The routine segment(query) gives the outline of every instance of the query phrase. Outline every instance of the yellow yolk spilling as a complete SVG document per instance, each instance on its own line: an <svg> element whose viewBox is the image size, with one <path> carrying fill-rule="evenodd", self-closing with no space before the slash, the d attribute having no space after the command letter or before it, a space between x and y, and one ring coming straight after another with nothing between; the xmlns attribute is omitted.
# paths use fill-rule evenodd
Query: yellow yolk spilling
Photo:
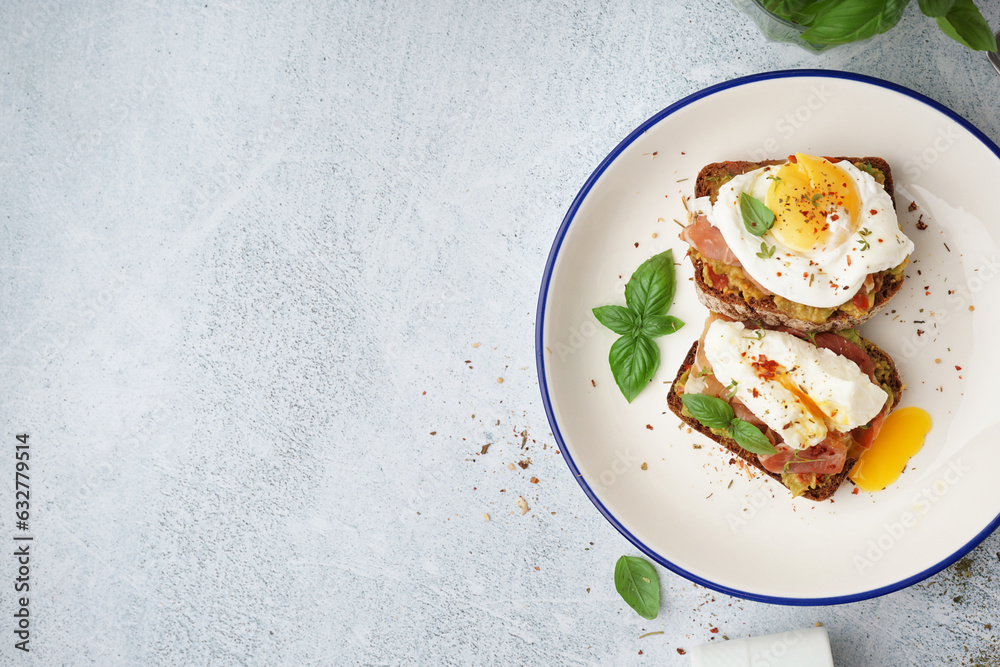
<svg viewBox="0 0 1000 667"><path fill-rule="evenodd" d="M892 412L886 419L878 435L869 449L864 451L849 475L851 480L864 491L872 492L882 490L899 478L908 460L920 450L923 445L925 436L931 430L931 419L926 411L915 407L907 407Z"/></svg>
<svg viewBox="0 0 1000 667"><path fill-rule="evenodd" d="M839 167L825 159L796 153L796 162L780 166L768 190L765 205L777 215L770 234L787 247L800 252L804 252L839 244L856 231L860 217L860 198L854 180Z"/></svg>

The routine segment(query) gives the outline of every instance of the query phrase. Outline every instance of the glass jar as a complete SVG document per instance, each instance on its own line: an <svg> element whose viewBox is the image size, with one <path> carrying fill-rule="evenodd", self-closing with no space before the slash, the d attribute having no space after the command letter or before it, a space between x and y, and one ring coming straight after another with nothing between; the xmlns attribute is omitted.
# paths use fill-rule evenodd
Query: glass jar
<svg viewBox="0 0 1000 667"><path fill-rule="evenodd" d="M782 18L766 10L763 6L761 0L733 0L734 4L754 21L767 40L774 42L794 44L813 53L820 53L837 45L815 44L802 39L801 35L808 28Z"/></svg>

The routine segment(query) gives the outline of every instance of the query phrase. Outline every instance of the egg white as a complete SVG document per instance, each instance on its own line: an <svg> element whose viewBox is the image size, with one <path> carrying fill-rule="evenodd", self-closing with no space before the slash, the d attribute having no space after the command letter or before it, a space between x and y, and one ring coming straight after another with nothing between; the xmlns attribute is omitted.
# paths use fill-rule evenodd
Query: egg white
<svg viewBox="0 0 1000 667"><path fill-rule="evenodd" d="M831 430L846 432L870 422L882 409L888 397L887 393L877 385L851 360L792 335L777 331L763 331L759 339L755 330L746 328L742 323L719 320L710 325L703 342L705 354L718 381L725 386L736 380L735 395L749 410L783 438L791 448L803 449L821 442ZM792 392L778 381L763 378L750 364L762 355L781 365L794 385L814 402L824 415L821 419L812 414Z"/></svg>
<svg viewBox="0 0 1000 667"><path fill-rule="evenodd" d="M844 242L801 252L784 246L769 232L760 237L750 234L745 227L739 207L739 196L744 192L764 202L771 182L767 177L776 174L780 165L765 167L737 176L721 186L714 206L706 205L708 200L695 203L706 212L709 222L720 230L724 239L747 273L761 285L775 294L796 303L819 308L835 308L849 301L861 288L868 274L893 268L901 264L913 250L914 244L900 231L891 198L881 185L869 174L847 161L836 163L855 183L859 196L861 213L857 228L871 231L866 237L869 247L863 251L862 239L857 232L846 236ZM776 249L770 258L759 257L762 242ZM827 221L835 230L845 222L842 215L839 222L828 217Z"/></svg>

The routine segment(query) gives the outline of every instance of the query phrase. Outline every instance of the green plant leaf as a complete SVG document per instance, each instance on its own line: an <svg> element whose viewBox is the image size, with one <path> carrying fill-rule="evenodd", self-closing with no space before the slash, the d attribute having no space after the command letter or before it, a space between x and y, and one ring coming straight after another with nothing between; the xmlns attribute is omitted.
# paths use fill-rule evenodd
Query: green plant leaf
<svg viewBox="0 0 1000 667"><path fill-rule="evenodd" d="M614 578L616 589L625 602L641 616L649 620L655 619L658 614L660 606L660 591L659 580L656 570L648 561L640 557L622 556L618 560L615 567Z"/></svg>
<svg viewBox="0 0 1000 667"><path fill-rule="evenodd" d="M819 44L842 44L865 39L874 35L884 33L896 25L901 17L909 0L845 0L828 6L812 21L810 28L801 35L807 41Z"/></svg>
<svg viewBox="0 0 1000 667"><path fill-rule="evenodd" d="M810 4L810 0L763 0L762 3L764 8L768 11L784 18L791 20L794 15L802 10L806 5Z"/></svg>
<svg viewBox="0 0 1000 667"><path fill-rule="evenodd" d="M740 194L739 203L741 214L745 227L749 233L755 236L763 236L768 230L772 228L775 220L775 214L761 201L744 192Z"/></svg>
<svg viewBox="0 0 1000 667"><path fill-rule="evenodd" d="M639 318L631 310L625 307L616 305L609 305L595 308L592 311L598 321L603 325L614 332L621 335L628 335L636 333L640 329Z"/></svg>
<svg viewBox="0 0 1000 667"><path fill-rule="evenodd" d="M684 322L677 318L669 315L648 315L643 319L641 332L645 335L654 338L674 333L684 326Z"/></svg>
<svg viewBox="0 0 1000 667"><path fill-rule="evenodd" d="M681 395L682 404L695 419L708 428L721 429L727 428L735 417L733 410L727 402L717 397L700 394L685 394Z"/></svg>
<svg viewBox="0 0 1000 667"><path fill-rule="evenodd" d="M640 334L635 336L630 335L622 336L612 345L609 355L609 361L613 375L618 386L629 403L638 395L651 379L659 365L659 350L655 342L648 336Z"/></svg>
<svg viewBox="0 0 1000 667"><path fill-rule="evenodd" d="M921 11L925 16L933 18L944 16L951 10L955 3L955 0L918 0L918 4Z"/></svg>
<svg viewBox="0 0 1000 667"><path fill-rule="evenodd" d="M750 423L734 417L729 426L729 433L733 440L742 448L752 453L760 455L775 454L777 451L760 429Z"/></svg>
<svg viewBox="0 0 1000 667"><path fill-rule="evenodd" d="M955 0L954 5L945 16L938 16L936 20L942 32L961 44L975 50L986 51L997 51L997 42L992 30L972 0Z"/></svg>
<svg viewBox="0 0 1000 667"><path fill-rule="evenodd" d="M809 27L816 18L830 7L837 4L841 0L822 0L809 3L798 12L791 17L794 22Z"/></svg>
<svg viewBox="0 0 1000 667"><path fill-rule="evenodd" d="M675 286L672 250L668 250L646 260L632 275L625 288L625 297L628 307L643 319L647 314L656 315L664 315L673 301Z"/></svg>

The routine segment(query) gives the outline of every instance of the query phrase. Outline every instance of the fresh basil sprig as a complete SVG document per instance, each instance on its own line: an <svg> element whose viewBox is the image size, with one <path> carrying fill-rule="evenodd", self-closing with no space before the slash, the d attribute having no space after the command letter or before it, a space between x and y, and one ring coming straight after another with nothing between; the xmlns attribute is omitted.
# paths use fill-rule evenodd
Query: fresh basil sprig
<svg viewBox="0 0 1000 667"><path fill-rule="evenodd" d="M614 578L616 589L625 602L641 616L649 620L655 619L658 614L660 603L660 593L659 580L656 570L648 561L640 557L622 556L618 560L615 567Z"/></svg>
<svg viewBox="0 0 1000 667"><path fill-rule="evenodd" d="M739 203L741 214L745 227L749 233L755 236L763 236L766 232L772 228L775 221L775 215L764 203L748 194L744 192L740 194Z"/></svg>
<svg viewBox="0 0 1000 667"><path fill-rule="evenodd" d="M682 394L681 399L683 404L690 414L703 425L709 428L723 430L742 448L752 453L760 455L776 454L777 450L757 427L750 423L736 417L731 406L725 401L717 397L700 394Z"/></svg>
<svg viewBox="0 0 1000 667"><path fill-rule="evenodd" d="M625 288L626 306L611 305L594 308L592 312L599 322L621 336L612 346L609 355L609 361L615 381L630 404L652 378L659 365L659 348L653 339L676 332L684 325L683 321L666 314L674 298L675 284L672 250L668 250L647 260L632 275Z"/></svg>
<svg viewBox="0 0 1000 667"><path fill-rule="evenodd" d="M806 27L802 39L817 44L842 44L865 39L888 31L899 22L910 0L762 0L765 9L783 18ZM941 31L956 41L974 50L996 51L997 46L993 33L973 0L918 0L920 10L925 16L935 19Z"/></svg>

